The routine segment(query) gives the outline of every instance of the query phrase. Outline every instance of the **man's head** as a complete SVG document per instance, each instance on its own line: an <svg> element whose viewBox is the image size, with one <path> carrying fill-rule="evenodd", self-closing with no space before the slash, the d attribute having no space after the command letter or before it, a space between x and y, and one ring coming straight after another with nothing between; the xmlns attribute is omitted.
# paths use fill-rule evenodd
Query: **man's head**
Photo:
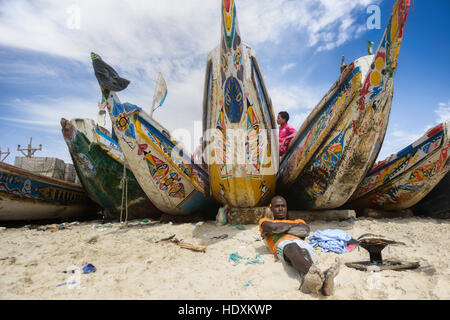
<svg viewBox="0 0 450 320"><path fill-rule="evenodd" d="M276 196L272 198L271 203L271 210L275 219L278 220L282 220L286 219L287 215L287 203L285 199L280 196Z"/></svg>
<svg viewBox="0 0 450 320"><path fill-rule="evenodd" d="M278 125L282 125L287 123L289 119L289 114L285 111L280 111L277 117L277 123Z"/></svg>

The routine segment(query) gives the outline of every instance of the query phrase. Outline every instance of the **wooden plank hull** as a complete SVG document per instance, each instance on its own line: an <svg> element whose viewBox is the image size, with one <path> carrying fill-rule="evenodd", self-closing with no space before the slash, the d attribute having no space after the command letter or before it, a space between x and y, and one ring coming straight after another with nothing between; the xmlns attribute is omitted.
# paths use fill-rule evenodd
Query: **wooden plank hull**
<svg viewBox="0 0 450 320"><path fill-rule="evenodd" d="M224 205L247 208L265 205L274 194L279 161L278 150L278 135L271 101L266 90L254 50L250 47L241 42L237 21L234 1L222 1L222 31L220 45L208 55L206 72L203 107L203 136L206 146L203 151L210 178L211 192L215 199Z"/></svg>
<svg viewBox="0 0 450 320"><path fill-rule="evenodd" d="M68 147L76 170L83 186L91 199L105 210L105 214L110 218L119 218L121 211L125 219L125 205L122 210L122 202L127 203L129 219L152 217L158 216L162 213L153 205L140 186L132 172L126 166L125 173L127 180L127 195L123 194L121 186L121 182L123 175L124 157L119 145L115 140L113 140L107 130L96 125L93 120L87 119L73 119L70 122L62 118L61 122L63 135Z"/></svg>
<svg viewBox="0 0 450 320"><path fill-rule="evenodd" d="M409 208L417 203L429 193L445 176L449 172L450 165L448 153L450 147L449 136L450 122L448 121L431 129L421 138L398 153L389 157L389 158L379 162L373 167L352 196L347 206L351 208L372 208L384 210L399 210Z"/></svg>
<svg viewBox="0 0 450 320"><path fill-rule="evenodd" d="M393 81L407 13L410 1L398 0L394 6L393 13L379 47L375 55L363 57L350 64L343 72L340 78L314 109L297 133L281 162L278 177L279 192L287 198L290 209L332 209L342 206L347 201L376 159L385 135L389 117L393 92Z"/></svg>
<svg viewBox="0 0 450 320"><path fill-rule="evenodd" d="M180 149L177 143L161 125L151 118L140 108L134 105L120 102L115 92L107 92L103 91L104 97L107 102L107 106L120 147L129 166L141 187L148 197L157 208L164 213L176 215L186 215L214 207L214 202L207 198L206 191L209 187L208 176L201 168L191 162L190 158Z"/></svg>
<svg viewBox="0 0 450 320"><path fill-rule="evenodd" d="M33 220L88 216L94 214L98 208L91 202L83 188L79 185L52 178L39 175L23 169L0 162L0 221Z"/></svg>

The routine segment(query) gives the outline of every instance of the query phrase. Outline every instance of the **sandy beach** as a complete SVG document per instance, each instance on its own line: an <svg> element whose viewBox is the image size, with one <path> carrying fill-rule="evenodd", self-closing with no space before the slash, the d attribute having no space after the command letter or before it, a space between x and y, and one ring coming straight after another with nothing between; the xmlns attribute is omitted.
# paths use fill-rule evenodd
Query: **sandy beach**
<svg viewBox="0 0 450 320"><path fill-rule="evenodd" d="M267 299L271 300L350 299L450 299L450 236L450 220L414 217L391 219L376 219L364 217L351 221L311 221L311 235L315 230L342 229L355 238L365 233L377 233L406 244L402 246L389 246L383 250L383 259L420 262L419 269L399 271L363 272L343 265L336 279L336 290L334 295L328 297L304 294L299 291L299 278L294 269L275 259L259 236L257 225L235 226L230 225L216 226L214 221L181 224L152 221L144 223L139 220L129 221L128 226L118 223L101 224L101 220L74 223L61 230L43 225L39 229L24 227L3 229L0 233L1 240L0 255L0 299L224 299ZM344 263L369 260L368 252L361 247L344 254L318 252L319 266L323 271L332 264L338 255ZM196 245L206 246L206 252L195 252L166 241L158 241L172 235L179 240ZM96 272L83 274L81 269L88 264L96 266ZM235 263L228 258L235 253L243 258ZM75 273L63 273L73 269Z"/></svg>

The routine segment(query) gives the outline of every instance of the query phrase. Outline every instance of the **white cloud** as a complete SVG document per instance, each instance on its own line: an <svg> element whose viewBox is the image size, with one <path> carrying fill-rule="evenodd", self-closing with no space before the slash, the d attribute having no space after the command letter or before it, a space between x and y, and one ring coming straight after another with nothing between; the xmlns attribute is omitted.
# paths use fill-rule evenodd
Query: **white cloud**
<svg viewBox="0 0 450 320"><path fill-rule="evenodd" d="M327 88L313 87L304 83L294 84L273 87L270 91L275 116L281 111L287 111L290 115L289 124L295 128L298 129L318 102L327 91Z"/></svg>
<svg viewBox="0 0 450 320"><path fill-rule="evenodd" d="M131 2L98 0L94 1L80 0L75 3L44 0L39 2L18 0L1 3L0 44L50 53L86 62L90 49L108 55L110 63L119 64L125 69L131 69L145 65L153 72L154 66L177 58L179 63L192 55L204 55L218 43L220 28L220 1L200 0L169 0L135 1ZM309 38L308 45L313 46L323 40L330 41L334 36L341 44L351 37L341 34L355 28L352 13L363 11L368 4L368 0L320 1L313 0L303 1L242 0L237 2L238 20L244 41L253 45L268 41L278 43L287 30L306 31ZM78 6L80 14L80 29L74 29L69 26L71 14L66 11L73 5ZM173 66L173 62L167 65L166 74Z"/></svg>
<svg viewBox="0 0 450 320"><path fill-rule="evenodd" d="M438 122L441 122L450 121L450 103L446 104L448 105L443 105L439 104L439 108L435 110L434 109L434 113L437 115Z"/></svg>
<svg viewBox="0 0 450 320"><path fill-rule="evenodd" d="M284 65L283 65L281 69L281 73L284 73L289 70L293 69L296 65L296 63L289 63Z"/></svg>
<svg viewBox="0 0 450 320"><path fill-rule="evenodd" d="M74 66L92 72L89 55L91 51L98 53L124 77L131 81L130 87L118 94L121 100L137 104L145 110L150 109L157 72L162 71L168 86L168 95L163 107L154 113L154 117L171 131L186 127L191 133L195 122L201 121L204 76L206 56L220 41L220 0L186 0L119 1L101 0L53 1L47 0L35 1L17 0L0 2L0 45L43 53L48 57L63 57L75 62ZM319 0L290 1L286 0L240 0L236 2L238 21L243 41L254 47L260 44L273 43L282 47L295 41L300 42L299 47L307 46L320 50L329 50L350 40L364 30L358 25L354 16L365 12L366 6L382 0L345 0L341 1ZM60 96L42 97L42 101L28 100L18 103L28 112L20 113L20 107L13 108L17 115L12 118L9 114L3 116L18 125L40 127L44 130L59 130L59 119L79 117L96 119L99 90L93 77L91 82L74 83L73 93L61 92ZM291 123L298 127L323 94L329 88L311 88L307 86L274 83L268 90L277 113L282 108L296 114ZM58 80L69 75L73 67L53 66L48 63L34 65L13 61L17 68L2 69L4 63L0 63L0 77L10 79L39 75ZM79 29L70 25L71 13L66 11L73 6L79 6ZM282 68L283 73L295 67L295 63L287 63ZM88 95L76 95L81 91ZM266 80L271 75L263 75Z"/></svg>
<svg viewBox="0 0 450 320"><path fill-rule="evenodd" d="M37 2L18 0L0 2L0 45L26 49L64 57L82 62L86 67L90 68L89 52L93 51L99 54L123 76L132 82L126 93L132 92L136 96L145 96L150 102L157 73L161 71L168 82L169 94L178 101L188 101L178 97L185 87L199 95L187 94L194 100L190 106L198 108L203 89L203 75L207 53L218 44L220 36L220 1L216 0L160 0L127 2L99 0L95 1L81 0L74 2L44 0ZM356 29L354 14L365 11L369 0L346 0L338 2L327 0L313 0L301 1L243 0L236 3L238 20L243 40L253 46L268 42L278 43L283 40L291 42L296 39L282 39L291 30L306 35L309 46L315 46L321 50L331 49L352 39L351 31ZM30 75L41 72L54 76L61 73L60 68L37 65L28 67ZM66 11L73 6L79 6L80 20L79 29L70 28L71 13ZM20 66L15 73L27 73L27 66ZM288 64L283 67L283 72L293 68L295 64Z"/></svg>
<svg viewBox="0 0 450 320"><path fill-rule="evenodd" d="M35 127L52 132L60 132L60 119L63 117L67 119L77 118L86 118L97 119L97 104L96 100L87 98L83 99L76 97L54 98L49 98L41 97L40 102L23 99L15 99L14 103L10 104L0 104L2 110L7 110L7 116L0 117L3 121L13 122L24 128Z"/></svg>

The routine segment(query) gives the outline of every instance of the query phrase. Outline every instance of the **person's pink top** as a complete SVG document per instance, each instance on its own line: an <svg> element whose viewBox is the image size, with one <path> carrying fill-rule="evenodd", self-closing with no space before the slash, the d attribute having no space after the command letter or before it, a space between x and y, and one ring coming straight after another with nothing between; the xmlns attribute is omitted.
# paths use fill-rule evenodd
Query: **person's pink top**
<svg viewBox="0 0 450 320"><path fill-rule="evenodd" d="M296 129L295 129L288 124L287 123L282 125L279 128L279 144L280 148L279 155L282 156L286 151L288 147L290 142L295 135L296 133ZM284 140L285 141L287 142L282 146Z"/></svg>

